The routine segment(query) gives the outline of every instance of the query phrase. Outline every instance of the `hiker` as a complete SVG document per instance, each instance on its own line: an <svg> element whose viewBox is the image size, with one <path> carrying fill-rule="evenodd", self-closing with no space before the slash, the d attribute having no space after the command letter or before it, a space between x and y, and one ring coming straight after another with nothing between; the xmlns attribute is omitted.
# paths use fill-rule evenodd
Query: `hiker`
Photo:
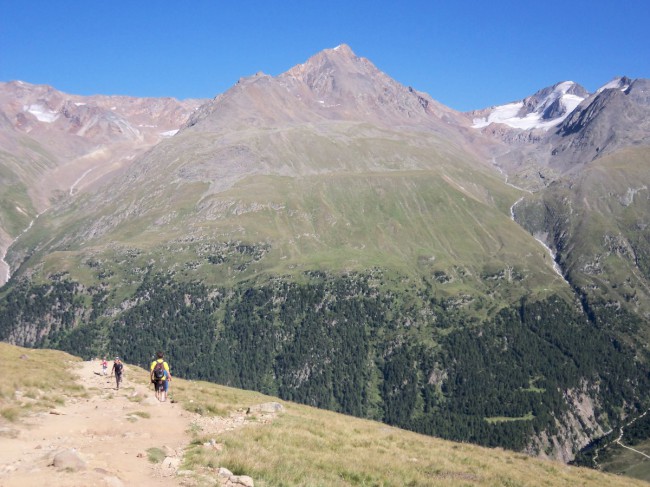
<svg viewBox="0 0 650 487"><path fill-rule="evenodd" d="M164 353L159 351L157 354L157 358L151 363L150 370L150 377L153 384L157 399L162 402L166 400L168 388L172 378L168 364L164 359Z"/></svg>
<svg viewBox="0 0 650 487"><path fill-rule="evenodd" d="M102 367L103 375L106 376L107 374L107 364L106 357L103 357L102 362Z"/></svg>
<svg viewBox="0 0 650 487"><path fill-rule="evenodd" d="M111 376L115 375L116 383L116 387L119 391L119 387L122 380L122 375L124 366L120 358L119 357L115 357L114 363L111 372Z"/></svg>

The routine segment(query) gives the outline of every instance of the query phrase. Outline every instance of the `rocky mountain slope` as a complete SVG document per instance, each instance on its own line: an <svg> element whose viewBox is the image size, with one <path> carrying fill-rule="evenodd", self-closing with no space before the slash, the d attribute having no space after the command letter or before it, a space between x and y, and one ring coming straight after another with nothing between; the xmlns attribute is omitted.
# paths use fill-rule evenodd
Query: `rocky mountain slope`
<svg viewBox="0 0 650 487"><path fill-rule="evenodd" d="M64 194L12 246L5 259L15 272L0 294L0 339L30 346L53 346L90 356L111 349L145 364L150 348L170 349L180 374L267 393L447 438L510 448L569 461L586 444L647 408L648 356L643 343L648 334L646 157L644 80L623 80L588 96L578 85L563 82L525 99L508 117L457 113L412 88L402 86L344 45L323 51L279 76L253 75L196 109L173 137L163 139L91 185ZM46 127L64 123L54 104L21 103L23 113ZM516 120L541 122L543 127L519 128L499 122ZM133 135L120 124L119 141ZM16 187L13 203L28 193Z"/></svg>
<svg viewBox="0 0 650 487"><path fill-rule="evenodd" d="M3 188L2 201L0 208L0 255L4 256L7 247L37 216L52 206L55 202L84 189L92 189L128 166L141 154L162 140L172 136L203 101L197 100L179 101L172 99L142 99L120 96L80 96L63 93L49 86L33 85L19 81L0 83L0 176ZM3 262L0 272L0 282L5 283L8 272Z"/></svg>
<svg viewBox="0 0 650 487"><path fill-rule="evenodd" d="M493 156L493 161L513 184L533 190L534 194L526 195L513 210L516 220L551 248L564 274L581 297L584 307L600 306L632 309L646 320L650 315L647 305L650 287L647 258L649 252L647 227L649 174L647 170L650 151L650 114L649 81L642 79L633 80L624 77L615 79L588 96L581 87L575 88L573 97L582 98L572 111L560 112L546 122L526 125L526 120L538 117L554 98L559 101L575 84L561 83L521 102L472 114L483 118L475 118L474 128L507 143L506 150ZM509 115L509 107L520 107L518 115Z"/></svg>

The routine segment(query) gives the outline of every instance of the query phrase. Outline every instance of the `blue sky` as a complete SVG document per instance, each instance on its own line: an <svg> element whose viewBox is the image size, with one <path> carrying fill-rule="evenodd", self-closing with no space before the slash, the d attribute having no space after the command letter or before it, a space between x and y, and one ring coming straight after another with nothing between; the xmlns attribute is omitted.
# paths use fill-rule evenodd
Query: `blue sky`
<svg viewBox="0 0 650 487"><path fill-rule="evenodd" d="M0 81L20 80L37 84L48 84L64 92L83 95L98 94L187 98L209 98L230 88L239 78L260 71L276 76L321 50L344 43L398 81L430 94L433 98L457 110L471 110L521 99L544 87L566 80L576 81L592 92L617 75L650 78L650 0L606 1L552 1L446 0L412 1L262 1L242 0L236 1L58 0L0 0Z"/></svg>

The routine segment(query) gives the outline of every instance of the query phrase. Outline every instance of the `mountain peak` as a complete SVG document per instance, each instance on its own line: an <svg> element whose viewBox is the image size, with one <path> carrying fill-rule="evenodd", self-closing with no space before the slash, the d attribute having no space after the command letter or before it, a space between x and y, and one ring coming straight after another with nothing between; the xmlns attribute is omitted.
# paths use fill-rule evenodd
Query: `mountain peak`
<svg viewBox="0 0 650 487"><path fill-rule="evenodd" d="M352 56L352 57L356 56L352 50L349 45L348 45L344 43L330 49L326 49L325 51L334 52L347 56Z"/></svg>
<svg viewBox="0 0 650 487"><path fill-rule="evenodd" d="M210 130L251 126L270 126L277 127L287 123L339 121L367 122L386 127L405 126L416 126L422 129L447 132L449 124L457 125L465 122L459 115L436 102L427 95L402 85L377 68L370 60L356 55L348 45L341 44L333 48L325 49L276 77L261 75L241 79L235 86L195 113L187 125L192 126L199 124Z"/></svg>
<svg viewBox="0 0 650 487"><path fill-rule="evenodd" d="M606 84L598 89L596 93L600 93L607 89L617 89L621 91L624 91L628 89L633 80L625 76L621 77L616 77Z"/></svg>
<svg viewBox="0 0 650 487"><path fill-rule="evenodd" d="M520 130L542 129L547 130L561 123L589 94L582 86L572 81L564 81L540 90L525 99L474 113L481 116L474 119L473 128L482 128L494 123L500 123Z"/></svg>
<svg viewBox="0 0 650 487"><path fill-rule="evenodd" d="M313 78L314 73L323 73L331 77L339 77L341 74L353 72L360 74L359 71L364 71L364 74L370 74L367 69L372 67L372 75L378 71L371 62L365 59L357 57L350 47L345 44L340 44L334 48L326 49L312 56L303 63L295 66L280 76L294 77L309 83L310 78Z"/></svg>

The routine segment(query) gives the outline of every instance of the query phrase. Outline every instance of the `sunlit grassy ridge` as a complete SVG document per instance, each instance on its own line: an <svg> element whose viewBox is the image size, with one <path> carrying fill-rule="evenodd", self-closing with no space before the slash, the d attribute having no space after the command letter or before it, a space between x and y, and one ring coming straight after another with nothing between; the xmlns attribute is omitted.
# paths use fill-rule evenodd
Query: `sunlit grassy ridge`
<svg viewBox="0 0 650 487"><path fill-rule="evenodd" d="M50 211L12 248L8 258L15 269L24 256L30 259L17 274L32 267L35 281L63 271L85 285L96 285L99 279L117 289L116 296L126 297L138 281L131 270L153 268L173 272L178 279L200 280L207 284L230 284L261 276L298 275L308 269L337 272L360 271L380 267L419 279L436 274L444 284L444 292L490 295L510 302L527 293L563 292L564 283L553 271L542 246L510 219L510 207L522 194L461 148L430 133L392 131L365 123L330 122L271 129L252 128L235 132L201 133L188 130L158 145L113 185L70 201L68 206ZM213 250L221 244L240 244L264 247L263 255L243 265L241 256L216 256ZM87 265L91 259L100 264L94 272Z"/></svg>
<svg viewBox="0 0 650 487"><path fill-rule="evenodd" d="M9 421L17 421L22 416L31 412L44 410L62 404L67 396L76 396L85 394L84 388L76 383L75 378L68 369L71 362L79 361L80 359L62 352L47 350L36 350L17 347L0 342L0 410L0 416Z"/></svg>
<svg viewBox="0 0 650 487"><path fill-rule="evenodd" d="M86 242L68 242L65 235L56 250L42 256L43 265L35 276L68 272L72 278L88 285L101 281L119 288L117 296L126 297L149 267L174 272L176 278L221 285L264 276L301 275L304 271L359 272L375 268L388 269L418 280L438 276L441 292L492 295L506 301L514 301L526 293L540 294L566 291L563 281L555 274L543 248L526 231L510 220L508 206L519 196L515 190L500 187L472 189L475 183L456 173L440 178L438 171L396 171L387 173L333 174L295 178L275 176L250 176L222 193L192 199L181 187L183 209L177 205L166 217L159 210L128 220L117 226L110 236ZM261 248L260 256L249 257L236 250L239 244ZM32 236L44 235L49 231L38 228ZM35 264L40 257L37 251L32 258ZM30 239L26 238L20 244L29 244Z"/></svg>

